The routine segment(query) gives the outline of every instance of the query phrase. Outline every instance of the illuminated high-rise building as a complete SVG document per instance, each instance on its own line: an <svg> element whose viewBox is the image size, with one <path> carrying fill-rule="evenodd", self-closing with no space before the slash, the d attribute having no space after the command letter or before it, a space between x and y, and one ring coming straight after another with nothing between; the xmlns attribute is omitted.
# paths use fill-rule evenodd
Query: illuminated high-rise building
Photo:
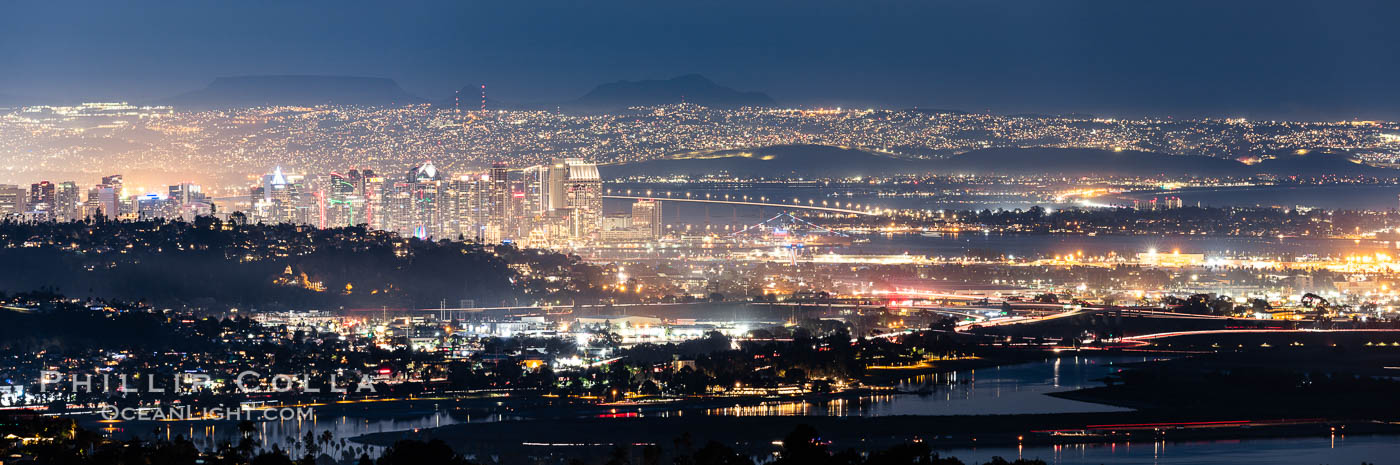
<svg viewBox="0 0 1400 465"><path fill-rule="evenodd" d="M119 190L111 185L103 184L99 184L88 191L87 199L84 205L84 210L83 215L89 217L95 217L100 215L109 219L112 219L120 215L122 211Z"/></svg>
<svg viewBox="0 0 1400 465"><path fill-rule="evenodd" d="M181 183L168 186L168 194L165 200L167 205L165 214L167 218L180 218L186 221L191 221L195 216L211 214L213 210L213 205L202 191L201 186L190 183Z"/></svg>
<svg viewBox="0 0 1400 465"><path fill-rule="evenodd" d="M600 230L602 222L602 200L601 181L596 164L585 162L580 159L565 159L564 163L566 171L566 177L563 182L562 189L564 193L565 205L569 210L571 231L570 236L574 239L586 239L595 235Z"/></svg>
<svg viewBox="0 0 1400 465"><path fill-rule="evenodd" d="M551 165L538 165L522 169L522 181L524 196L524 207L526 215L537 215L546 214L551 210L549 194Z"/></svg>
<svg viewBox="0 0 1400 465"><path fill-rule="evenodd" d="M101 180L101 185L111 187L116 191L119 196L125 196L124 187L123 175L119 174L104 176Z"/></svg>
<svg viewBox="0 0 1400 465"><path fill-rule="evenodd" d="M556 160L547 167L547 181L543 189L542 195L545 199L545 207L547 211L552 211L567 208L566 195L564 184L568 176L568 167L563 160Z"/></svg>
<svg viewBox="0 0 1400 465"><path fill-rule="evenodd" d="M313 224L317 221L318 206L312 189L308 187L304 176L284 173L279 165L273 172L263 176L260 185L250 188L250 195L253 206L253 217L260 221L270 223Z"/></svg>
<svg viewBox="0 0 1400 465"><path fill-rule="evenodd" d="M382 199L384 191L385 181L383 177L375 175L370 169L361 170L360 193L364 198L364 206L363 223L372 228L382 229Z"/></svg>
<svg viewBox="0 0 1400 465"><path fill-rule="evenodd" d="M364 180L360 171L353 169L346 174L332 172L328 179L328 186L321 192L320 207L323 211L324 219L327 227L351 226L366 223L367 207L364 192Z"/></svg>
<svg viewBox="0 0 1400 465"><path fill-rule="evenodd" d="M55 203L54 212L57 218L64 221L80 219L82 217L81 210L81 202L79 190L77 183L73 181L65 181L58 184L55 189Z"/></svg>
<svg viewBox="0 0 1400 465"><path fill-rule="evenodd" d="M167 199L172 202L181 205L197 202L205 202L206 198L202 191L201 186L190 183L181 183L168 186L168 194Z"/></svg>
<svg viewBox="0 0 1400 465"><path fill-rule="evenodd" d="M385 229L407 236L422 238L439 237L445 232L441 227L443 182L442 175L430 161L410 170L402 181L385 184L381 212Z"/></svg>
<svg viewBox="0 0 1400 465"><path fill-rule="evenodd" d="M38 183L31 184L30 189L29 197L26 204L28 212L41 213L48 216L52 216L55 203L55 188L54 184L48 181L42 181Z"/></svg>
<svg viewBox="0 0 1400 465"><path fill-rule="evenodd" d="M142 195L136 196L132 198L133 210L138 218L143 219L166 218L168 219L173 217L168 199L159 197L159 194L153 192Z"/></svg>
<svg viewBox="0 0 1400 465"><path fill-rule="evenodd" d="M662 217L661 202L650 199L636 200L632 205L631 209L632 223L633 228L646 231L650 239L656 239L662 236Z"/></svg>
<svg viewBox="0 0 1400 465"><path fill-rule="evenodd" d="M28 199L29 195L27 191L18 185L0 185L0 216L23 213L26 209L25 205Z"/></svg>
<svg viewBox="0 0 1400 465"><path fill-rule="evenodd" d="M449 224L448 228L464 238L476 240L499 240L499 229L490 227L491 215L491 183L489 175L464 175L452 181L448 188L449 194L444 198L451 203L450 210L453 214L447 220Z"/></svg>
<svg viewBox="0 0 1400 465"><path fill-rule="evenodd" d="M513 210L512 192L509 167L502 163L495 163L489 171L491 199L490 225L498 229L504 238L508 238L516 220Z"/></svg>

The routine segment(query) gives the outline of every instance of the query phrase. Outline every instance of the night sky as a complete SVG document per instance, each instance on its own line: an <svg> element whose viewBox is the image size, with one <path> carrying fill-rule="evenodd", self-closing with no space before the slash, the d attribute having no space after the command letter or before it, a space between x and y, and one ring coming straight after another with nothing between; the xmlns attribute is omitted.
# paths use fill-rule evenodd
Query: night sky
<svg viewBox="0 0 1400 465"><path fill-rule="evenodd" d="M510 102L554 102L574 98L605 81L661 78L696 72L736 89L766 91L782 104L942 108L998 112L1091 113L1110 116L1204 116L1311 119L1400 118L1400 1L981 1L762 1L387 1L109 1L5 0L0 3L0 94L68 101L100 99L151 100L197 89L218 76L261 74L333 74L392 77L411 93L436 100L467 84L487 83L493 99Z"/></svg>

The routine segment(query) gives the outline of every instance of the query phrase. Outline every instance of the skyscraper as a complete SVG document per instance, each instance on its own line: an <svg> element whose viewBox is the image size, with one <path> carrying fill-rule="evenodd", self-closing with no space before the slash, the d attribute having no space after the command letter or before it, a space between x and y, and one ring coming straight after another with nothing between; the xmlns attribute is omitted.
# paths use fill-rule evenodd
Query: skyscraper
<svg viewBox="0 0 1400 465"><path fill-rule="evenodd" d="M120 203L119 190L111 186L104 183L93 187L88 193L87 200L84 204L84 216L96 216L100 215L109 219L119 216L121 212Z"/></svg>
<svg viewBox="0 0 1400 465"><path fill-rule="evenodd" d="M595 163L587 163L581 159L572 158L564 160L566 176L563 182L563 188L566 206L570 209L571 225L571 238L577 240L586 239L596 235L601 228L602 216L602 203L601 180Z"/></svg>
<svg viewBox="0 0 1400 465"><path fill-rule="evenodd" d="M659 201L648 199L634 201L631 208L632 218L632 227L641 230L647 231L650 239L656 239L662 236L662 222L661 205Z"/></svg>
<svg viewBox="0 0 1400 465"><path fill-rule="evenodd" d="M272 223L286 223L303 224L315 222L317 206L311 189L307 186L304 176L284 173L279 165L273 172L263 176L259 185L250 188L250 195L253 206L253 217L260 221Z"/></svg>
<svg viewBox="0 0 1400 465"><path fill-rule="evenodd" d="M50 181L42 181L38 183L31 184L29 198L27 202L27 210L31 212L42 213L52 216L55 203L55 187Z"/></svg>
<svg viewBox="0 0 1400 465"><path fill-rule="evenodd" d="M504 163L497 163L492 166L489 174L491 186L491 224L498 227L503 239L512 237L511 232L514 228L515 219L510 178L510 171Z"/></svg>
<svg viewBox="0 0 1400 465"><path fill-rule="evenodd" d="M117 174L103 177L100 184L111 187L116 191L119 196L124 196L124 188L123 175Z"/></svg>
<svg viewBox="0 0 1400 465"><path fill-rule="evenodd" d="M346 174L332 172L329 177L327 186L322 193L323 198L319 200L326 216L325 221L329 227L351 226L366 223L366 199L363 194L364 188L364 182L360 170L352 169Z"/></svg>
<svg viewBox="0 0 1400 465"><path fill-rule="evenodd" d="M428 161L408 171L403 181L386 184L382 202L383 208L381 212L385 229L397 232L403 235L424 238L441 236L445 232L441 229L442 207L441 196L443 184L442 175L431 162Z"/></svg>
<svg viewBox="0 0 1400 465"><path fill-rule="evenodd" d="M25 204L29 196L27 191L17 185L0 185L0 216L6 215L23 213L26 208Z"/></svg>
<svg viewBox="0 0 1400 465"><path fill-rule="evenodd" d="M55 214L58 219L66 221L79 219L82 216L80 210L81 205L79 189L75 181L64 181L57 185L55 191Z"/></svg>
<svg viewBox="0 0 1400 465"><path fill-rule="evenodd" d="M476 175L464 175L451 182L448 189L451 206L452 216L449 220L452 224L450 229L466 239L483 240L488 238L488 225L490 218L491 183L489 175L474 174Z"/></svg>
<svg viewBox="0 0 1400 465"><path fill-rule="evenodd" d="M550 190L550 165L537 165L522 169L525 213L531 215L547 214L551 209L549 194Z"/></svg>
<svg viewBox="0 0 1400 465"><path fill-rule="evenodd" d="M211 203L203 193L201 186L187 182L168 186L168 195L165 200L167 205L165 215L169 218L180 218L190 222L196 216L211 213L213 208Z"/></svg>

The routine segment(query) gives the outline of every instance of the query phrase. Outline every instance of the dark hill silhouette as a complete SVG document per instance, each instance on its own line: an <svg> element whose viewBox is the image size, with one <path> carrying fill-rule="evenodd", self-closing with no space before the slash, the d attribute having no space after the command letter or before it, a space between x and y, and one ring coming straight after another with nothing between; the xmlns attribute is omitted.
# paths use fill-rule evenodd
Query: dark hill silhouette
<svg viewBox="0 0 1400 465"><path fill-rule="evenodd" d="M937 167L939 171L949 173L1015 175L1052 174L1072 176L1095 175L1138 176L1167 175L1173 176L1194 175L1243 175L1248 166L1233 160L1195 156L1177 156L1153 152L1131 151L1116 152L1107 150L1084 148L1018 148L1007 147L974 150L939 161Z"/></svg>
<svg viewBox="0 0 1400 465"><path fill-rule="evenodd" d="M774 106L775 102L766 93L739 91L719 85L697 73L663 80L621 81L600 85L578 99L561 105L564 109L576 111L599 111L614 110L634 106L672 104L686 102L714 108L735 108L747 106Z"/></svg>
<svg viewBox="0 0 1400 465"><path fill-rule="evenodd" d="M1315 153L1307 155L1285 155L1272 159L1265 160L1252 167L1262 173L1286 175L1328 174L1343 176L1396 176L1397 170L1377 167L1360 163L1344 155Z"/></svg>
<svg viewBox="0 0 1400 465"><path fill-rule="evenodd" d="M616 178L638 175L683 175L696 176L722 172L741 177L823 177L862 176L929 171L930 161L906 159L866 150L819 145L782 145L745 149L689 152L670 155L663 159L609 166L600 171L606 176Z"/></svg>
<svg viewBox="0 0 1400 465"><path fill-rule="evenodd" d="M686 175L694 177L715 173L725 173L741 177L801 177L812 178L903 174L1054 175L1075 176L1098 175L1131 176L1245 176L1263 174L1283 176L1338 175L1364 175L1382 177L1400 177L1400 171L1356 163L1343 156L1322 154L1282 157L1251 165L1228 159L1196 156L1181 156L1139 151L1114 151L1084 148L992 148L976 150L943 159L912 159L869 150L815 145L785 145L745 149L689 152L672 155L662 159L610 166L603 172L612 179L637 175Z"/></svg>
<svg viewBox="0 0 1400 465"><path fill-rule="evenodd" d="M290 75L275 76L218 77L206 88L177 96L162 103L179 107L200 108L230 108L269 105L318 105L322 104L388 106L422 103L423 99L407 93L392 79L369 77Z"/></svg>

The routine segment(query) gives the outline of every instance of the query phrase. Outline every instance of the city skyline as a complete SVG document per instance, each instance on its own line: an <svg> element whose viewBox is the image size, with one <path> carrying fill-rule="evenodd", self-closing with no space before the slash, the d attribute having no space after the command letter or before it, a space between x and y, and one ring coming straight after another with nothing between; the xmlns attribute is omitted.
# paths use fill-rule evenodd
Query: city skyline
<svg viewBox="0 0 1400 465"><path fill-rule="evenodd" d="M0 8L0 463L89 465L997 465L1381 463L1400 441L1400 85L1400 43L1391 31L1400 3L1363 0L1108 2L1093 0L865 0L654 2L637 0L506 2L325 0L12 2Z"/></svg>

